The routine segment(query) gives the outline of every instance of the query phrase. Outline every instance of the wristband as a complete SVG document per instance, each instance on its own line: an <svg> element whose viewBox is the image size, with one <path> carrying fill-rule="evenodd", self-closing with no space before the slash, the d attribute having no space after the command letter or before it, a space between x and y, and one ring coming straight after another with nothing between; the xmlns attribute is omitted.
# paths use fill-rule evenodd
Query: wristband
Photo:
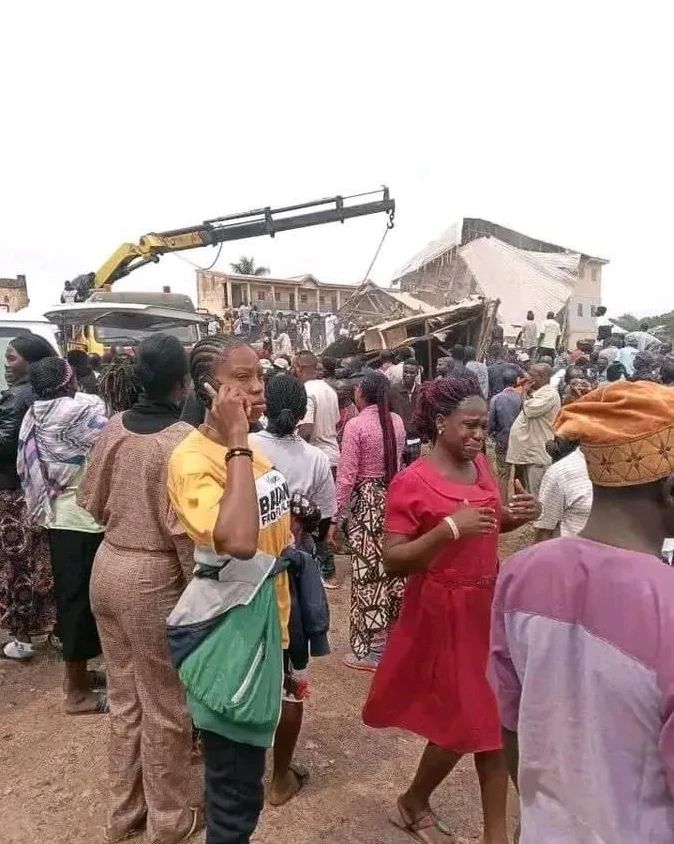
<svg viewBox="0 0 674 844"><path fill-rule="evenodd" d="M455 541L459 539L461 535L459 529L454 520L451 516L445 516L444 521L450 528L453 534L453 537Z"/></svg>
<svg viewBox="0 0 674 844"><path fill-rule="evenodd" d="M240 447L236 447L228 450L225 456L225 463L227 464L232 458L240 456L244 457L248 457L252 462L253 458L253 451L249 448Z"/></svg>

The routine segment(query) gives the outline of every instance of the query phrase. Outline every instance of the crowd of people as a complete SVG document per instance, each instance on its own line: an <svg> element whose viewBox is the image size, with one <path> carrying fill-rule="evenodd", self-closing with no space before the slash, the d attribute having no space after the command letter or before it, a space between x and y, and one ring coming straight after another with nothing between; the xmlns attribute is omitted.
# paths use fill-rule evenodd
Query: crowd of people
<svg viewBox="0 0 674 844"><path fill-rule="evenodd" d="M496 339L484 361L471 346L454 345L428 378L409 346L365 358L316 356L310 327L267 326L251 308L194 345L189 357L176 337L158 333L140 343L133 358L121 354L105 362L72 352L64 360L42 339L25 334L10 342L4 363L8 388L0 397L0 625L11 634L1 653L16 663L35 658L34 636L45 636L63 653L65 713L101 715L109 721L107 842L119 842L143 832L156 844L187 842L206 824L208 844L248 843L265 802L280 807L300 793L309 773L294 757L310 686L310 660L329 654L330 592L350 588L349 645L340 665L373 675L362 718L370 728L403 728L428 742L405 792L390 799L389 821L418 842L451 844L452 829L432 810L431 797L466 753L474 756L482 803L485 844L507 844L506 801L509 774L520 793L521 844L671 842L674 818L674 572L661 561L663 541L674 534L674 358L646 327L622 340L598 324L597 336L564 351L562 328L551 313L539 329L531 313L513 349ZM504 563L499 560L499 535L530 525L534 544ZM195 757L205 768L204 806L189 805L187 781ZM350 557L349 587L335 570L335 553ZM267 750L273 748L273 770L267 795L262 784ZM264 337L289 344L279 358L270 356ZM317 349L332 336L324 319Z"/></svg>

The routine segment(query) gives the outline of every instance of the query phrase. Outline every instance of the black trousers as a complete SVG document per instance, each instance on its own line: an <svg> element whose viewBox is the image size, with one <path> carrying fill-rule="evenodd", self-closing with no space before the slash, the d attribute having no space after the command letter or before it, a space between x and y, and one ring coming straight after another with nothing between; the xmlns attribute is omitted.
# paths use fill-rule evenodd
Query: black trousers
<svg viewBox="0 0 674 844"><path fill-rule="evenodd" d="M89 585L95 556L104 534L52 529L48 531L57 615L56 633L62 644L62 656L65 661L80 661L94 658L101 654L101 646L95 621L91 611L89 595Z"/></svg>
<svg viewBox="0 0 674 844"><path fill-rule="evenodd" d="M206 730L201 733L205 770L206 820L207 832L206 844L247 844L257 825L264 801L263 781L266 749L238 743Z"/></svg>

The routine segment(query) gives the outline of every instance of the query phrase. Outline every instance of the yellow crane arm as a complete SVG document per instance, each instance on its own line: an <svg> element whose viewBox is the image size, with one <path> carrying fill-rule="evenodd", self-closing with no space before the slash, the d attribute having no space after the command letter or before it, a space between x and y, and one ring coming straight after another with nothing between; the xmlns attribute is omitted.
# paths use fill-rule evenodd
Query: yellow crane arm
<svg viewBox="0 0 674 844"><path fill-rule="evenodd" d="M301 204L273 209L269 207L208 220L194 227L143 235L137 244L127 243L121 245L96 272L75 279L76 286L98 287L111 283L148 263L157 262L162 254L221 244L225 242L266 235L273 237L279 232L333 222L343 222L347 219L383 212L389 215L389 227L393 227L395 200L390 198L388 188L384 187L378 191L344 197L338 196ZM378 199L363 199L381 194Z"/></svg>

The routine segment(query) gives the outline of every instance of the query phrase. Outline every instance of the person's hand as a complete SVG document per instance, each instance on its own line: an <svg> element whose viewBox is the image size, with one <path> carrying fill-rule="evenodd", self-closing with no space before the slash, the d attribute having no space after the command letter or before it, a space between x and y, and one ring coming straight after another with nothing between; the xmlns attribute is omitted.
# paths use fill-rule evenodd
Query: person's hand
<svg viewBox="0 0 674 844"><path fill-rule="evenodd" d="M498 523L496 512L493 508L485 507L476 508L467 505L463 505L450 515L459 531L460 537L493 533L497 532L498 528Z"/></svg>
<svg viewBox="0 0 674 844"><path fill-rule="evenodd" d="M326 541L329 547L335 550L337 547L337 524L331 523L326 536Z"/></svg>
<svg viewBox="0 0 674 844"><path fill-rule="evenodd" d="M252 409L250 398L239 387L229 387L222 385L217 393L210 384L205 383L204 388L213 401L209 413L210 423L217 433L223 444L229 448L248 446L249 419Z"/></svg>
<svg viewBox="0 0 674 844"><path fill-rule="evenodd" d="M520 481L517 478L514 483L514 495L508 500L507 510L513 521L523 524L529 522L534 521L540 517L542 510L541 504L533 494L527 493Z"/></svg>

